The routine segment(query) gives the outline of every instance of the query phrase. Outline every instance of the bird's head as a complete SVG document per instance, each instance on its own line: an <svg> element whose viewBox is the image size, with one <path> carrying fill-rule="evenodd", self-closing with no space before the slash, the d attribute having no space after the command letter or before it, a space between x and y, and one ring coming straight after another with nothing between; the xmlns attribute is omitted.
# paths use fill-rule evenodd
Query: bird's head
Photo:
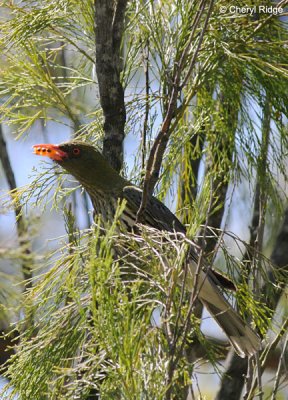
<svg viewBox="0 0 288 400"><path fill-rule="evenodd" d="M70 141L58 145L52 144L39 144L33 146L34 154L48 157L58 164L70 174L74 176L87 190L92 189L108 190L124 184L125 180L115 171L96 148L87 143L76 141Z"/></svg>

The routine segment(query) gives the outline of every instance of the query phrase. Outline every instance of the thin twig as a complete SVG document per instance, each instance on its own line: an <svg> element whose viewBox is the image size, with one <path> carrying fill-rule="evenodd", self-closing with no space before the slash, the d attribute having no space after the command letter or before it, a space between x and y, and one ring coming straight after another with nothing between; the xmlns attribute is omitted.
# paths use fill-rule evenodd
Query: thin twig
<svg viewBox="0 0 288 400"><path fill-rule="evenodd" d="M150 109L150 101L149 97L150 91L149 65L149 39L147 39L145 47L146 48L142 50L143 52L143 66L145 78L145 110L143 126L142 135L142 163L141 168L143 172L145 167L146 154L147 148L146 149L147 141L147 137L148 121Z"/></svg>
<svg viewBox="0 0 288 400"><path fill-rule="evenodd" d="M159 133L156 138L152 147L147 164L141 203L137 213L136 223L140 221L147 204L148 200L151 196L158 179L163 157L172 131L169 128L177 110L177 101L179 90L181 89L180 78L185 66L189 51L193 39L190 37L181 57L179 63L174 63L173 83L166 114ZM211 13L213 4L213 0L211 0L208 9L207 17L204 24L203 31L203 36L207 26ZM197 26L199 25L201 17L205 10L204 6L206 3L202 2L203 6L200 13L194 21ZM193 69L190 68L190 75ZM197 29L193 27L192 31ZM188 78L186 75L186 81Z"/></svg>
<svg viewBox="0 0 288 400"><path fill-rule="evenodd" d="M247 373L245 377L245 390L243 396L243 400L247 400L249 396L250 388L252 387L253 379L253 375L252 360L250 359L248 359L247 364Z"/></svg>
<svg viewBox="0 0 288 400"><path fill-rule="evenodd" d="M265 182L266 178L267 179L265 174L268 166L268 151L270 139L271 106L268 96L266 95L263 112L262 131L262 141L257 174L259 182L259 213L257 231L257 235L254 244L254 248L258 253L262 253L263 247L264 233L267 201L268 197ZM259 284L261 277L261 263L254 253L252 268L253 282L253 291L257 298L259 297ZM261 371L259 356L255 356L256 365L256 369L259 391L259 400L262 400L263 396L262 386ZM250 381L250 387L247 383L247 392L249 393L253 382L252 375ZM251 367L250 371L253 371Z"/></svg>
<svg viewBox="0 0 288 400"><path fill-rule="evenodd" d="M195 273L193 279L193 287L190 295L189 304L187 315L183 326L181 330L181 337L177 331L177 327L174 328L174 333L173 337L171 357L169 361L168 370L168 387L170 388L175 370L178 363L183 353L184 347L186 343L188 334L191 326L191 318L199 292L201 289L207 276L209 269L207 270L206 275L201 285L198 284L203 265L204 254L204 250L205 249L201 248L199 254L196 267ZM211 190L210 196L210 200L206 219L203 231L203 237L205 241L208 227L208 218L213 202L213 193ZM189 261L194 262L190 256L190 261L188 257L185 267L184 274L181 291L181 299L182 297L182 293L186 284L186 280L188 275ZM177 342L180 337L182 340L176 355L175 352ZM171 391L169 388L166 394L166 399L170 399Z"/></svg>
<svg viewBox="0 0 288 400"><path fill-rule="evenodd" d="M268 363L268 357L276 348L285 333L287 333L288 323L288 318L287 318L282 325L279 332L275 338L270 344L264 351L260 358L261 366L261 375L264 372ZM249 395L247 396L247 400L252 400L254 397L254 393L256 389L257 385L257 377L254 377L253 382L250 389Z"/></svg>
<svg viewBox="0 0 288 400"><path fill-rule="evenodd" d="M275 14L273 13L269 14L268 14L266 18L259 23L254 30L250 33L245 40L246 40L246 42L252 38L254 38L256 33L258 33L274 16L275 18ZM279 9L280 7L283 8L288 4L288 1L286 0L282 0L284 1L281 1L277 4L273 4L274 7ZM283 16L283 14L280 15Z"/></svg>
<svg viewBox="0 0 288 400"><path fill-rule="evenodd" d="M286 334L285 342L284 343L281 354L279 359L277 371L275 377L273 390L271 398L271 400L276 400L277 393L278 391L281 373L281 368L285 361L285 355L288 342L288 335Z"/></svg>
<svg viewBox="0 0 288 400"><path fill-rule="evenodd" d="M205 34L212 11L214 2L214 0L211 0L208 9L206 18L204 24L203 28L201 31L196 50L193 54L193 56L187 73L180 87L181 90L184 86L186 86L187 82L191 75L195 65L197 57L201 47L203 41L204 35Z"/></svg>

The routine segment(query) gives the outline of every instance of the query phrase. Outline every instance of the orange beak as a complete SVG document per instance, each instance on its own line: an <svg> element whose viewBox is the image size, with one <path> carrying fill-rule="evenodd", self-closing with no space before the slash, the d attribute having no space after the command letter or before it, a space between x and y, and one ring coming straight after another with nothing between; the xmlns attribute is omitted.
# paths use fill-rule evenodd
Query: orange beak
<svg viewBox="0 0 288 400"><path fill-rule="evenodd" d="M34 151L33 153L37 155L44 156L46 156L50 158L55 161L62 161L69 156L68 155L67 153L60 149L58 145L50 144L38 144L33 146Z"/></svg>

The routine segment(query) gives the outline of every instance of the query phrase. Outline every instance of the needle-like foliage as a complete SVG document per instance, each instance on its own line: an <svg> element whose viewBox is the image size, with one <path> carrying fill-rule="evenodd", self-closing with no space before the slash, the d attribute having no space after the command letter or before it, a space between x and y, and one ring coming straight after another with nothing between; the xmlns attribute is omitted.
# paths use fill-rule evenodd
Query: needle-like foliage
<svg viewBox="0 0 288 400"><path fill-rule="evenodd" d="M126 10L121 36L113 39L121 44L118 72L125 94L127 143L122 174L130 175L133 181L147 186L148 179L159 176L155 192L161 200L168 202L187 226L187 238L160 233L143 226L140 234L123 234L117 228L117 219L123 210L120 206L113 225L103 227L100 219L91 229L80 231L68 205L77 188L55 167L34 171L29 185L10 192L11 209L6 200L1 202L1 213L13 209L29 220L32 207L65 209L66 236L59 239L58 249L39 255L19 239L19 249L0 249L2 254L10 260L32 260L34 275L19 307L19 321L16 325L21 340L7 370L13 393L24 399L88 398L99 391L102 399L159 399L186 398L188 388L195 392L197 384L194 373L201 360L209 359L215 372L221 374L216 362L224 347L206 339L199 329L200 312L179 278L185 269L185 258L193 237L199 233L198 243L206 252L203 256L208 264L216 260L238 284L237 298L240 310L265 338L276 306L271 299L280 297L287 281L283 246L286 229L285 220L276 242L272 267L266 244L272 247L281 224L280 217L286 207L288 86L287 61L288 57L286 12L287 2L253 1L243 6L243 2L174 0L88 1L68 0L25 1L1 3L0 60L0 122L18 139L35 134L34 127L68 127L75 137L92 142L98 146L107 133L107 112L102 112L103 99L95 69L97 48L96 10L124 5ZM266 347L263 358L249 364L245 398L250 400L258 389L262 394L261 378L268 356L277 344ZM228 373L230 381L222 384L222 388L235 385L247 372L247 364L243 370L233 377L233 367ZM226 229L243 223L251 238L249 245L241 237L243 232L228 233ZM273 327L278 345L285 332L274 320ZM281 370L279 362L273 396L278 392ZM5 304L7 285L0 284L0 298ZM108 30L111 35L120 18L117 13ZM162 317L153 322L156 307ZM232 397L221 392L221 400Z"/></svg>

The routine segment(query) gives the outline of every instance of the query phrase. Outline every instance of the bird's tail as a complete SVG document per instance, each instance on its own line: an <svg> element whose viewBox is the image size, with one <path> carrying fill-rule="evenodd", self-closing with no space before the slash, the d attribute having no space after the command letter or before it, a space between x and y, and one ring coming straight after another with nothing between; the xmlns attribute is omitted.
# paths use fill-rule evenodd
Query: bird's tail
<svg viewBox="0 0 288 400"><path fill-rule="evenodd" d="M226 300L216 286L206 276L202 283L199 293L199 299L207 309L225 333L237 353L240 357L251 356L261 349L261 339L244 321L240 316L231 306Z"/></svg>

